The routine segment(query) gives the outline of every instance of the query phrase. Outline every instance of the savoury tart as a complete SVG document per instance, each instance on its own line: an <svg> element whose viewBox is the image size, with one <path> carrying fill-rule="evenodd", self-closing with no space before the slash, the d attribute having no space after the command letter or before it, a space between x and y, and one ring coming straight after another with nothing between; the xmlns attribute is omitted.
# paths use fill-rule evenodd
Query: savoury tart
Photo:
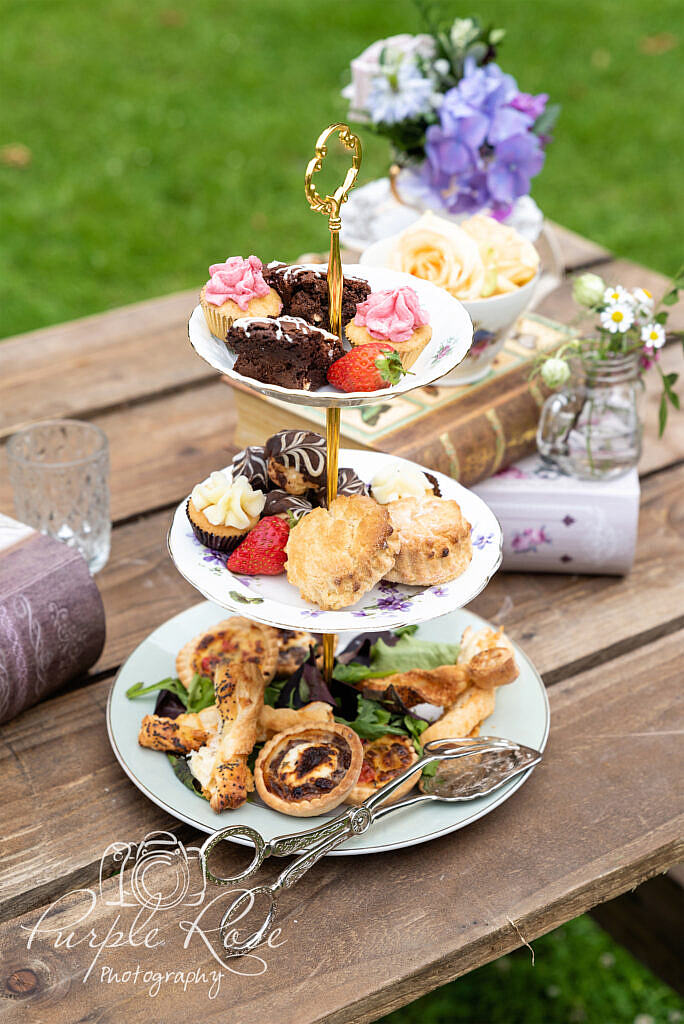
<svg viewBox="0 0 684 1024"><path fill-rule="evenodd" d="M291 816L315 816L340 805L357 782L363 761L363 747L358 735L348 726L333 722L319 725L305 725L279 733L265 744L256 761L254 776L257 792L266 805Z"/></svg>
<svg viewBox="0 0 684 1024"><path fill-rule="evenodd" d="M418 757L412 740L405 736L387 734L372 741L363 743L364 759L358 781L346 798L345 803L359 805L417 761ZM410 791L418 780L418 772L401 784L383 804L393 803Z"/></svg>
<svg viewBox="0 0 684 1024"><path fill-rule="evenodd" d="M468 567L472 558L472 547L470 535L470 525L464 517L457 501L428 495L423 497L407 497L387 504L392 523L400 539L400 549L393 567L384 575L387 580L412 585L433 585L447 582L456 578Z"/></svg>
<svg viewBox="0 0 684 1024"><path fill-rule="evenodd" d="M387 509L365 495L344 495L335 499L328 509L315 508L290 533L286 548L287 558L286 569L288 581L299 589L302 598L328 610L337 610L354 604L382 578L393 566L400 544L398 533L393 527Z"/></svg>
<svg viewBox="0 0 684 1024"><path fill-rule="evenodd" d="M186 643L179 652L176 659L176 673L182 684L189 690L194 674L212 678L218 665L229 662L251 662L258 665L267 684L273 679L279 655L277 631L239 616L233 616L218 623Z"/></svg>

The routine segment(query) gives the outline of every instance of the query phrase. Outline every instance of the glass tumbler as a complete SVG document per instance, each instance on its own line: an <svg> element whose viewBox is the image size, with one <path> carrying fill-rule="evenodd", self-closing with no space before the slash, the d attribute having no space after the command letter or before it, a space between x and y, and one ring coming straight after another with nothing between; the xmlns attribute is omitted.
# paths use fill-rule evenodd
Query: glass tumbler
<svg viewBox="0 0 684 1024"><path fill-rule="evenodd" d="M88 564L91 574L97 573L106 564L110 549L111 525L109 515L109 490L108 486L109 458L107 437L102 430L92 424L75 420L50 420L37 423L18 432L9 439L7 451L16 512L20 520L36 529L80 550Z"/></svg>

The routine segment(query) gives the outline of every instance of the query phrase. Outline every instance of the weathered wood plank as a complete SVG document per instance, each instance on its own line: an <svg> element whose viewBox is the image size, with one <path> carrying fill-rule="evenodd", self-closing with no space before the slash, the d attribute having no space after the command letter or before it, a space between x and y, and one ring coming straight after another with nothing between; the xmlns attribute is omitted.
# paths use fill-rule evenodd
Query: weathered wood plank
<svg viewBox="0 0 684 1024"><path fill-rule="evenodd" d="M558 246L566 271L573 272L581 269L596 268L596 272L600 272L598 264L609 262L612 257L610 251L599 244L553 221L548 221L547 225L552 231L555 241Z"/></svg>
<svg viewBox="0 0 684 1024"><path fill-rule="evenodd" d="M644 481L637 559L631 574L625 578L499 573L472 605L473 610L489 619L503 622L513 637L523 643L542 673L556 673L578 658L602 657L602 652L629 641L635 634L670 628L684 607L684 550L682 530L684 467L655 476ZM180 576L167 555L165 540L172 512L162 512L114 530L111 560L98 577L107 615L108 637L98 670L108 670L119 664L153 628L197 600L197 595Z"/></svg>
<svg viewBox="0 0 684 1024"><path fill-rule="evenodd" d="M40 418L81 416L184 386L191 382L213 379L214 371L194 353L187 340L187 320L197 299L195 291L179 293L18 336L0 343L0 379L3 385L3 397L0 406L0 437L13 432L18 426Z"/></svg>
<svg viewBox="0 0 684 1024"><path fill-rule="evenodd" d="M670 406L667 426L663 437L658 437L658 417L662 388L660 374L652 367L645 375L644 428L643 449L638 468L641 476L652 473L681 461L684 457L684 415L676 411ZM681 346L675 342L661 350L660 365L665 373L677 372L681 378L675 388L684 401L684 366Z"/></svg>
<svg viewBox="0 0 684 1024"><path fill-rule="evenodd" d="M163 983L154 1004L155 1019L168 1020L179 1015L249 1024L263 1021L277 991L278 1017L284 1024L309 1021L366 1022L532 939L600 902L616 896L675 862L681 853L681 752L675 722L684 635L668 637L551 688L552 730L544 761L521 791L495 812L456 835L421 847L349 860L326 859L281 900L279 948L264 953L268 970L254 978L226 975L220 1000L207 1000L207 986L191 986L186 993ZM144 816L143 799L123 777L115 763L94 750L106 747L100 685L97 698L77 714L78 693L53 700L55 730L36 729L39 708L10 724L7 758L18 762L1 815L11 858L27 854L26 831L41 820L42 831L31 850L23 881L36 885L49 859L48 879L76 868L95 885L100 852L114 839L139 841L155 818ZM27 954L26 936L41 914L35 909L3 926L0 939L7 973L24 969L37 974L35 995L4 1003L7 1020L21 1019L30 1005L36 1021L77 1022L87 1013L104 1020L149 1020L149 1005L130 984L99 984L99 968L85 985L79 984L95 952L82 945L55 949L49 939L39 940ZM122 969L188 970L216 966L201 941L183 950L184 934L161 912L155 920L165 944L152 951L122 947L108 950L100 963ZM104 938L118 911L99 902L86 922ZM49 755L67 735L72 750L80 743L83 760L70 759L64 772ZM63 926L86 908L86 900L74 896ZM226 866L236 867L245 852L225 850ZM135 912L121 915L125 931ZM86 770L91 748L95 771ZM215 928L217 913L205 923Z"/></svg>
<svg viewBox="0 0 684 1024"><path fill-rule="evenodd" d="M107 414L93 417L92 421L104 430L109 439L111 467L110 473L111 515L113 522L165 507L179 501L198 482L214 470L226 464L234 450L235 409L230 392L215 375L210 382L176 394L152 398L144 403L121 407ZM13 513L12 491L7 471L7 456L5 447L0 445L0 512Z"/></svg>

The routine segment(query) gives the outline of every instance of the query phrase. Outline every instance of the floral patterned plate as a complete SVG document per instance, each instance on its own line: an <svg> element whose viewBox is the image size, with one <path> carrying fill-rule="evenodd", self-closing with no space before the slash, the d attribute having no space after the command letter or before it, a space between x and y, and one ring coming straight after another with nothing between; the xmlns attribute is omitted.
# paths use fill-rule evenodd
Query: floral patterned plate
<svg viewBox="0 0 684 1024"><path fill-rule="evenodd" d="M251 825L267 840L282 834L302 831L323 823L325 817L303 818L285 816L263 805L254 793L238 811L216 814L204 799L190 791L175 776L164 754L138 746L137 739L141 718L154 710L156 693L134 701L125 698L127 688L141 680L152 682L174 674L175 656L181 644L222 619L222 609L208 602L201 602L164 623L144 640L123 665L111 689L107 709L108 733L114 752L126 774L144 795L176 818L208 833L229 824ZM425 803L377 822L367 833L349 840L331 856L377 853L425 842L459 829L484 816L508 799L529 777L531 769L487 796L462 803ZM544 751L549 731L549 707L544 684L529 658L514 644L520 674L513 684L498 689L495 709L482 728L487 735L505 737ZM431 641L458 641L467 625L479 629L487 623L465 609L419 627L419 637ZM353 636L339 637L340 648L346 646ZM249 840L236 838L234 842L249 846ZM337 808L326 816L335 816L346 808Z"/></svg>
<svg viewBox="0 0 684 1024"><path fill-rule="evenodd" d="M472 342L472 322L462 304L441 288L413 276L384 268L344 265L344 274L367 279L373 291L409 285L417 292L422 307L428 311L433 333L430 341L413 366L411 373L405 375L398 384L379 391L343 393L330 385L312 392L269 384L235 373L233 369L236 357L226 346L223 340L217 338L210 332L200 306L196 307L190 318L188 330L190 342L197 353L216 370L262 394L295 404L322 407L349 407L375 404L381 399L385 401L415 388L431 384L455 368L466 355ZM324 265L307 265L314 269L326 271Z"/></svg>
<svg viewBox="0 0 684 1024"><path fill-rule="evenodd" d="M502 533L498 520L482 499L449 477L439 473L433 473L438 479L442 496L456 500L472 528L473 555L470 565L458 578L446 584L430 587L415 587L382 581L352 606L338 611L324 611L301 598L297 589L288 582L286 576L246 576L233 574L225 566L226 557L209 550L196 540L186 516L186 498L177 508L168 537L169 552L178 570L202 595L229 610L268 624L291 629L304 628L317 632L337 632L367 628L380 630L429 620L467 605L485 587L500 564L502 555ZM383 453L340 449L339 466L351 466L363 480L369 483L378 470L395 460L425 471L424 467Z"/></svg>

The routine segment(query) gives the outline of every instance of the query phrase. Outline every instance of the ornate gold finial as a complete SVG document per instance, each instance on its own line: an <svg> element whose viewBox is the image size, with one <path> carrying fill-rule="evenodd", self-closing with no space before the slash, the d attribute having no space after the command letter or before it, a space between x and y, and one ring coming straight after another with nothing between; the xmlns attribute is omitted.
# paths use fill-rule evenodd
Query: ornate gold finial
<svg viewBox="0 0 684 1024"><path fill-rule="evenodd" d="M305 192L308 203L314 210L328 215L330 228L338 231L341 225L340 216L340 205L347 200L349 193L354 186L361 165L362 155L362 148L360 140L345 123L337 123L328 127L318 138L315 147L315 155L308 163L305 174ZM338 133L340 141L347 150L353 150L352 165L348 170L343 183L331 194L321 197L313 183L313 175L321 170L323 160L327 155L327 141L333 133Z"/></svg>

